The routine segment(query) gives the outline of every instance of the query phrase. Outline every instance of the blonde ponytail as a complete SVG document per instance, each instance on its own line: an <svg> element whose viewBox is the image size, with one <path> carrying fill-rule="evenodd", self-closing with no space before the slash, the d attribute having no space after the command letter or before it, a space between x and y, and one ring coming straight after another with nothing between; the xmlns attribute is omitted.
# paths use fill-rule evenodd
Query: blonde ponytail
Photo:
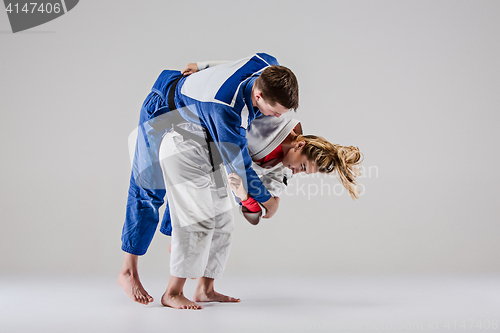
<svg viewBox="0 0 500 333"><path fill-rule="evenodd" d="M359 192L356 186L358 184L355 176L360 176L360 169L362 160L362 156L358 147L350 146L344 146L333 144L321 137L310 135L300 135L294 140L306 142L302 149L302 154L307 156L308 160L314 161L317 167L319 172L328 173L336 172L342 185L347 189L353 200L359 198Z"/></svg>

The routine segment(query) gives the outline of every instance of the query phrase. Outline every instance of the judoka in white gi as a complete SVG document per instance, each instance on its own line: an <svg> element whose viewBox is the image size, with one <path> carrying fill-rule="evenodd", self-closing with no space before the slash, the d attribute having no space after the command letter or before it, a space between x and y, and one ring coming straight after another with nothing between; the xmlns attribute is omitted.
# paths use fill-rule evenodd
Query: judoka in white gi
<svg viewBox="0 0 500 333"><path fill-rule="evenodd" d="M171 209L172 227L172 251L170 268L172 275L195 278L204 270L204 276L221 277L227 259L232 238L233 224L231 212L231 203L226 198L221 200L215 190L207 152L193 141L185 141L175 132L166 133L159 150L169 199L174 207L183 207L182 211ZM253 168L270 193L278 198L285 188L287 179L300 172L312 173L319 172L329 173L335 171L342 173L339 165L345 165L349 174L357 175L360 159L359 150L355 147L345 147L332 144L320 137L299 135L302 131L299 121L293 118L292 114L288 113L278 118L270 118L262 116L255 119L247 131L248 149L253 161ZM231 188L237 197L244 201L248 201L248 194L244 188L242 180L235 172L229 175ZM269 167L264 167L258 163L278 148L283 149L284 155L280 161ZM242 206L240 211L250 223L257 225L266 209L259 204L261 210L253 212ZM202 131L187 123L180 125L202 136ZM168 172L175 168L186 175L171 177ZM358 196L354 187L347 186L353 197ZM187 199L204 203L193 207ZM190 221L202 221L194 224ZM339 155L344 158L341 162ZM348 185L355 185L354 181Z"/></svg>
<svg viewBox="0 0 500 333"><path fill-rule="evenodd" d="M171 131L164 136L160 146L160 159L167 190L167 196L170 203L170 212L172 227L170 270L171 275L187 278L208 277L216 279L222 276L229 252L234 227L231 196L220 198L216 190L211 166L207 150L199 144L191 140L186 140L178 133ZM254 160L267 155L283 142L299 121L292 118L292 114L288 113L279 118L262 116L255 119L247 133L249 153ZM292 172L281 163L271 168L264 168L253 162L253 168L266 187L274 197L279 197L284 188L283 177L291 178ZM203 137L204 133L200 126L187 122L177 126Z"/></svg>

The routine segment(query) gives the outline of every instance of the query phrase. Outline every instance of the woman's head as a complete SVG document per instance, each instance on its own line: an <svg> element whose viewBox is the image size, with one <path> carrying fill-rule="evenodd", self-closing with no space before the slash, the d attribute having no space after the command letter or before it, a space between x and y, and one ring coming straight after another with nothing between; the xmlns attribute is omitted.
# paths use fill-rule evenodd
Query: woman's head
<svg viewBox="0 0 500 333"><path fill-rule="evenodd" d="M290 168L294 174L301 172L312 173L319 172L328 174L335 171L344 187L346 188L353 199L358 198L359 193L356 187L356 176L360 175L359 167L362 161L362 155L357 147L351 146L342 146L333 144L321 137L310 135L300 135L295 138L292 148L284 154L283 161L283 165Z"/></svg>

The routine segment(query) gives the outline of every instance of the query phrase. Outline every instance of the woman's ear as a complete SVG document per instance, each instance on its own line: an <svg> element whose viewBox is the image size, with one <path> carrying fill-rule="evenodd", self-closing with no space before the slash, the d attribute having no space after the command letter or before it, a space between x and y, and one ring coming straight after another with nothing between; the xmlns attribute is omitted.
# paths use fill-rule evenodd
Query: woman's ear
<svg viewBox="0 0 500 333"><path fill-rule="evenodd" d="M299 150L303 148L305 144L305 141L298 141L300 142L296 142L295 145L295 151Z"/></svg>

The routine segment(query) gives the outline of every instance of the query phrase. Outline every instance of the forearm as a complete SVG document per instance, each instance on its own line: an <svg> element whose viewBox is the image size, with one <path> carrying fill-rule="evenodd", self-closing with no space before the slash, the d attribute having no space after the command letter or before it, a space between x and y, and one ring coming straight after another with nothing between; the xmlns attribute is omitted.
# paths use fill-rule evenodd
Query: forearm
<svg viewBox="0 0 500 333"><path fill-rule="evenodd" d="M229 61L224 60L222 61L210 61L198 62L196 63L199 71L200 70L201 70L212 67L229 62Z"/></svg>
<svg viewBox="0 0 500 333"><path fill-rule="evenodd" d="M247 200L243 201L241 201L242 206L246 208L251 212L253 213L261 211L261 208L258 202L253 199L253 198L249 196Z"/></svg>
<svg viewBox="0 0 500 333"><path fill-rule="evenodd" d="M260 203L270 200L271 196L257 174L252 167L252 160L249 154L244 130L239 125L228 126L226 122L232 116L235 119L230 122L238 125L241 121L235 113L228 112L224 114L217 112L212 114L211 121L207 125L210 132L214 125L218 130L212 134L217 144L226 165L239 175L243 180L244 186L250 196Z"/></svg>

